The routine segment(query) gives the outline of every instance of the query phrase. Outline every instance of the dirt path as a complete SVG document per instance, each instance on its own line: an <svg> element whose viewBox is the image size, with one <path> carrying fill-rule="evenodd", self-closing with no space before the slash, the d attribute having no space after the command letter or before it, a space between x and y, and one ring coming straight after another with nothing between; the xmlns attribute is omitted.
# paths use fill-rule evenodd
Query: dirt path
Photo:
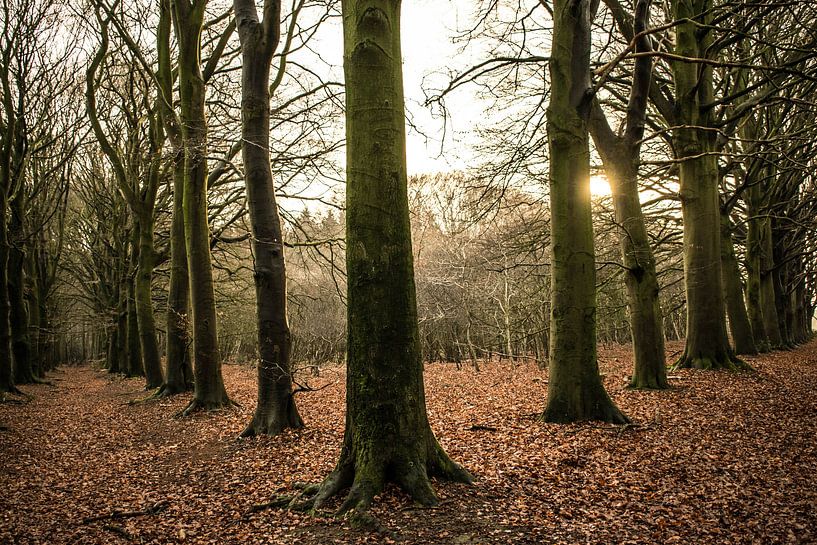
<svg viewBox="0 0 817 545"><path fill-rule="evenodd" d="M188 398L128 406L128 401L142 395L140 379L125 380L85 367L70 367L52 375L53 384L24 388L36 398L28 404L0 404L0 467L0 543L377 543L817 543L817 341L798 349L749 359L758 373L733 374L686 371L675 374L670 392L633 392L623 388L630 363L626 346L601 351L601 365L608 389L622 409L641 426L623 430L593 423L570 426L542 425L531 416L543 408L547 375L532 367L487 363L479 374L445 365L429 365L426 374L430 419L445 449L479 478L475 486L436 485L443 504L435 510L416 510L402 494L391 489L378 500L374 514L389 531L379 535L349 528L346 521L271 510L249 515L248 509L278 493L292 492L294 483L317 481L333 467L342 434L344 388L342 372L335 370L312 382L329 387L298 398L308 428L275 438L241 441L235 439L250 417L255 393L253 370L236 366L225 367L228 390L243 408L179 421L171 417ZM85 521L111 512L149 510L156 512L131 518Z"/></svg>

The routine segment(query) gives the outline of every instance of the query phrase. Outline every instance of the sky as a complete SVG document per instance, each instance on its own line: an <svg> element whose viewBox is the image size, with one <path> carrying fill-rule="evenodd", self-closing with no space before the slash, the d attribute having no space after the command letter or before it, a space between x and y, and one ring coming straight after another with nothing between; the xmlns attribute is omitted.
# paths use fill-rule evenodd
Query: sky
<svg viewBox="0 0 817 545"><path fill-rule="evenodd" d="M469 146L467 136L481 113L477 99L466 91L460 92L450 100L454 117L449 120L447 140L443 155L440 155L441 133L442 126L441 121L433 119L430 110L423 105L425 98L422 87L424 79L439 82L450 66L450 60L458 57L458 46L452 42L459 26L469 13L463 13L461 2L424 0L411 0L403 3L401 29L404 69L404 88L407 106L413 122L425 132L426 137L409 128L407 136L407 154L408 170L410 174L455 170L465 168L468 162L462 149L455 149Z"/></svg>

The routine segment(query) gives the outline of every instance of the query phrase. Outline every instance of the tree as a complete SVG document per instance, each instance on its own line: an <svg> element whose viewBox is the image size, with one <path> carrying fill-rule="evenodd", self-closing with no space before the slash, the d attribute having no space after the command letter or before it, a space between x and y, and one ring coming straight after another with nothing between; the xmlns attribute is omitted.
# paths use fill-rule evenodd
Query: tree
<svg viewBox="0 0 817 545"><path fill-rule="evenodd" d="M712 21L712 0L676 0L673 4L676 32L675 59L672 64L678 127L673 128L673 142L676 155L680 163L680 192L684 225L684 263L687 304L687 335L685 351L674 366L707 369L734 369L747 368L746 364L736 358L730 348L726 330L724 296L721 284L721 224L718 193L719 175L715 145L716 132L707 129L712 126L713 70L711 64L690 62L690 59L706 59L711 53L709 48L713 43L713 31L706 26Z"/></svg>
<svg viewBox="0 0 817 545"><path fill-rule="evenodd" d="M207 193L207 122L205 106L205 79L201 70L201 37L207 0L172 0L173 23L179 50L178 74L180 94L180 124L184 150L184 183L183 202L185 237L188 267L192 316L194 365L194 397L181 414L187 415L199 409L214 410L231 404L223 383L219 350L213 279L211 261Z"/></svg>
<svg viewBox="0 0 817 545"><path fill-rule="evenodd" d="M303 506L317 508L342 489L352 486L338 512L364 512L389 480L396 483L421 505L434 505L437 501L429 477L471 483L470 474L448 458L431 431L426 411L414 283L407 190L405 124L400 41L400 0L343 0L342 7L344 38L344 71L346 83L347 183L347 251L348 299L347 412L343 448L335 469L319 486L310 488Z"/></svg>
<svg viewBox="0 0 817 545"><path fill-rule="evenodd" d="M589 129L604 164L606 176L611 187L619 233L619 240L627 290L634 358L634 368L630 386L638 388L662 389L667 388L663 327L656 267L639 199L638 177L641 143L644 131L652 69L652 57L644 56L636 59L622 137L617 135L611 128L598 100L594 100L589 120ZM650 38L647 34L650 0L640 0L636 3L634 19L635 53L651 51Z"/></svg>
<svg viewBox="0 0 817 545"><path fill-rule="evenodd" d="M591 22L599 2L592 0L556 0L554 4L553 43L550 60L551 91L547 120L550 163L550 178L552 283L551 337L548 400L543 419L550 422L570 422L589 419L625 424L629 420L618 409L605 391L599 374L596 350L596 278L589 182L589 148L588 121L593 100L589 64L591 37Z"/></svg>
<svg viewBox="0 0 817 545"><path fill-rule="evenodd" d="M86 73L86 96L87 110L96 138L114 170L116 182L132 213L133 227L131 244L135 279L128 287L128 350L130 375L146 375L146 389L158 388L164 384L154 318L152 298L152 274L155 262L154 236L154 209L160 180L161 160L161 146L164 139L157 110L150 105L145 89L137 90L140 85L131 83L128 87L140 94L123 101L123 110L127 113L127 105L139 106L145 112L149 122L147 127L149 144L148 157L148 170L144 175L145 181L140 184L135 173L125 162L110 141L99 119L95 89L98 68L105 58L108 50L108 20L103 20L97 11L101 34L101 45ZM141 128L138 123L129 123L129 136L136 147ZM139 119L137 112L130 112L129 120ZM133 65L130 77L139 68ZM128 161L129 166L135 161Z"/></svg>
<svg viewBox="0 0 817 545"><path fill-rule="evenodd" d="M283 236L276 200L270 162L270 98L269 81L271 60L280 40L281 12L280 1L271 0L264 3L263 20L259 21L254 0L234 0L234 8L242 52L242 153L248 205L253 236L252 241L254 260L259 359L257 366L258 372L258 403L252 420L241 435L245 437L261 434L276 434L289 427L297 428L303 425L294 402L290 356L292 343L287 314L287 294ZM297 18L297 13L292 13L293 23ZM304 5L302 0L297 10Z"/></svg>

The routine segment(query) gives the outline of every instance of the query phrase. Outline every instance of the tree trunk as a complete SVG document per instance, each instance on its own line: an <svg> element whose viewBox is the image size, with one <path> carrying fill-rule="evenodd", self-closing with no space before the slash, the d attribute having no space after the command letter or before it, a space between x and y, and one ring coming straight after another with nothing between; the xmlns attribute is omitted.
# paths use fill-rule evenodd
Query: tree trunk
<svg viewBox="0 0 817 545"><path fill-rule="evenodd" d="M589 186L589 149L588 120L592 102L589 63L592 18L598 3L588 0L555 0L553 42L550 61L551 92L547 115L550 169L551 251L552 261L551 340L547 407L543 415L544 421L564 423L585 420L599 420L616 423L628 422L609 397L603 386L599 373L596 349L596 279L594 245Z"/></svg>
<svg viewBox="0 0 817 545"><path fill-rule="evenodd" d="M747 273L746 296L746 305L756 346L760 352L768 352L771 348L765 325L765 320L763 314L761 278L763 245L762 241L763 225L763 220L759 215L760 204L759 199L759 188L755 185L751 185L747 191L747 206L748 210L747 231L745 265Z"/></svg>
<svg viewBox="0 0 817 545"><path fill-rule="evenodd" d="M242 52L242 153L248 206L253 237L254 271L259 352L258 371L258 402L253 418L241 435L245 437L261 434L277 434L287 428L300 428L303 424L296 407L292 390L291 349L291 337L287 314L287 290L283 235L275 195L270 163L269 138L270 97L269 86L270 64L280 37L280 2L269 2L263 21L259 22L255 4L252 0L235 0L234 5Z"/></svg>
<svg viewBox="0 0 817 545"><path fill-rule="evenodd" d="M192 4L185 0L173 0L174 24L179 50L178 66L181 112L181 129L185 152L185 174L183 200L185 239L187 254L193 329L194 375L194 398L181 414L186 415L198 409L213 410L231 405L223 382L217 332L217 322L210 250L207 191L207 125L205 109L205 84L200 66L201 52L201 37L206 0L196 0Z"/></svg>
<svg viewBox="0 0 817 545"><path fill-rule="evenodd" d="M762 219L761 229L760 282L760 302L766 335L769 339L770 347L774 349L782 348L784 344L780 328L775 297L773 248L771 222L770 218L766 217Z"/></svg>
<svg viewBox="0 0 817 545"><path fill-rule="evenodd" d="M138 262L135 283L135 302L138 324L138 328L142 358L146 380L146 389L159 388L163 383L160 352L157 339L152 297L152 275L154 264L153 221L152 206L149 210L143 211L142 216L139 221L139 245Z"/></svg>
<svg viewBox="0 0 817 545"><path fill-rule="evenodd" d="M135 299L135 281L129 274L126 278L127 288L126 315L127 332L126 335L126 375L130 377L144 376L144 368L142 362L141 346L139 336L138 320Z"/></svg>
<svg viewBox="0 0 817 545"><path fill-rule="evenodd" d="M339 512L364 511L389 480L395 483L423 506L438 503L430 482L431 477L470 483L470 474L448 458L430 429L426 411L416 305L407 190L404 106L400 41L400 0L343 0L344 66L346 85L347 183L348 358L347 365L347 409L344 441L338 464L307 504L315 508L345 487L352 487Z"/></svg>
<svg viewBox="0 0 817 545"><path fill-rule="evenodd" d="M193 373L190 354L189 315L189 281L185 235L183 199L185 174L185 155L183 142L173 106L174 87L170 43L172 13L171 0L160 0L160 17L157 27L157 47L159 91L158 106L165 131L169 136L173 150L173 202L170 239L170 273L166 320L166 363L165 382L156 395L166 397L193 390Z"/></svg>
<svg viewBox="0 0 817 545"><path fill-rule="evenodd" d="M3 393L16 391L13 374L13 356L11 340L10 307L8 285L8 273L9 249L7 227L7 199L5 187L0 187L0 400ZM9 179L5 177L2 181Z"/></svg>
<svg viewBox="0 0 817 545"><path fill-rule="evenodd" d="M178 149L174 162L173 210L170 239L171 249L171 258L166 322L167 326L167 346L165 383L158 395L169 396L192 390L193 386L192 366L190 355L190 341L188 321L189 305L189 281L186 251L183 212L184 170L184 151Z"/></svg>
<svg viewBox="0 0 817 545"><path fill-rule="evenodd" d="M721 278L720 223L718 188L719 175L715 151L715 132L702 129L711 125L711 114L703 106L712 102L713 89L712 69L710 65L679 61L673 61L672 67L676 98L677 128L673 130L673 142L676 156L680 161L680 192L683 222L685 288L687 303L687 335L684 355L675 363L675 368L726 369L746 368L746 364L735 358L729 345L726 329L725 309ZM676 26L676 41L675 54L690 58L707 58L712 40L711 30L701 29L711 18L712 0L702 0L692 3L685 0L674 0L674 19L683 22Z"/></svg>
<svg viewBox="0 0 817 545"><path fill-rule="evenodd" d="M726 307L734 348L736 354L758 354L751 325L744 301L740 272L732 240L732 227L727 211L721 211L721 256L722 276Z"/></svg>
<svg viewBox="0 0 817 545"><path fill-rule="evenodd" d="M8 288L10 308L10 317L12 340L12 347L14 362L14 380L16 384L31 384L39 381L34 373L31 356L31 347L29 321L29 314L25 297L25 289L24 266L26 255L24 250L25 236L23 229L23 208L22 204L23 192L18 190L15 198L11 200L9 209L10 215L8 232L10 249L8 263Z"/></svg>

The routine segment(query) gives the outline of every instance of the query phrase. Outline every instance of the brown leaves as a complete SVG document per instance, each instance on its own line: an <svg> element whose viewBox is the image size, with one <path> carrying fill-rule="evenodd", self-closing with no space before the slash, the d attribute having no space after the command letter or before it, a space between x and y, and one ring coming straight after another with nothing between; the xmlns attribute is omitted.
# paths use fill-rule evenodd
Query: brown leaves
<svg viewBox="0 0 817 545"><path fill-rule="evenodd" d="M322 390L301 394L298 402L308 428L276 437L236 440L255 404L255 374L250 368L225 366L228 390L243 408L176 421L171 415L185 405L187 397L134 405L123 404L123 394L137 390L139 379L123 380L84 368L67 368L59 387L31 386L36 399L26 405L0 405L0 422L11 429L0 436L0 542L30 543L470 543L743 543L806 542L815 540L817 493L817 400L817 344L750 359L757 374L681 371L668 393L624 390L630 364L628 347L612 347L599 352L607 390L639 427L615 427L592 423L563 426L539 423L534 415L544 409L547 376L531 365L483 363L481 373L435 364L426 368L427 401L433 430L448 453L478 477L474 486L435 483L441 503L437 509L416 509L392 486L376 501L373 514L385 528L385 534L354 529L349 521L271 509L251 514L251 508L324 478L336 462L343 432L344 391L342 370L328 369L309 381ZM83 523L84 519L116 513L145 513L157 504L164 507L148 514Z"/></svg>

